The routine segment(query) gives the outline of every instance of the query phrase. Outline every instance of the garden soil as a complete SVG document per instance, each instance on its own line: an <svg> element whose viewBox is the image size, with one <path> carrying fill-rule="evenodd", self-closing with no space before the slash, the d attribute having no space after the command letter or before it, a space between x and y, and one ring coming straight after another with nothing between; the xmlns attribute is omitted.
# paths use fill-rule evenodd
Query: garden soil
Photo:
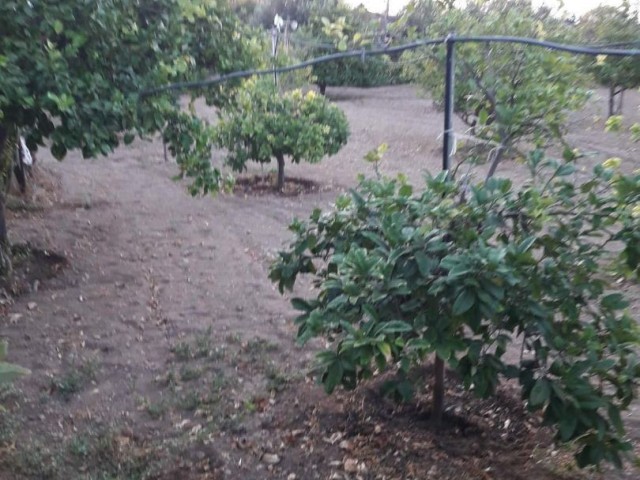
<svg viewBox="0 0 640 480"><path fill-rule="evenodd" d="M31 375L0 391L0 479L271 479L496 479L640 478L640 473L629 465L625 471L577 471L571 460L571 448L554 446L549 432L519 403L516 385L504 384L494 400L477 400L463 390L454 376L450 374L445 426L435 431L428 420L427 389L410 404L396 405L377 394L382 377L354 391L327 396L308 374L320 341L301 348L296 342L295 312L268 279L269 265L290 237L287 227L294 217L306 217L315 207L329 209L337 196L357 184L357 173L375 174L362 156L383 142L390 146L379 168L384 175L405 174L417 185L425 173L441 169L442 113L410 86L371 89L329 88L327 94L347 115L351 128L350 142L340 153L317 164L287 165L286 174L295 180L283 195L264 190L271 168L251 167L233 193L194 198L187 193L186 181L176 181L177 166L164 158L162 142L139 140L105 158L84 160L74 153L60 163L41 151L30 193L12 203L9 225L13 244L19 245L15 286L1 300L0 335L10 342L10 361L31 369ZM626 169L640 168L639 144L631 144L624 133L604 133L605 91L598 91L586 110L571 116L568 140L585 153L584 167L611 157L622 157ZM625 125L640 120L640 94L626 95ZM625 420L636 446L640 441L640 409L636 402ZM517 163L505 161L499 172L521 180ZM198 113L214 121L216 112L197 104ZM303 282L296 294L311 295L309 283ZM622 285L637 300L639 290ZM222 162L222 152L216 152L214 162ZM428 366L418 374L430 378Z"/></svg>

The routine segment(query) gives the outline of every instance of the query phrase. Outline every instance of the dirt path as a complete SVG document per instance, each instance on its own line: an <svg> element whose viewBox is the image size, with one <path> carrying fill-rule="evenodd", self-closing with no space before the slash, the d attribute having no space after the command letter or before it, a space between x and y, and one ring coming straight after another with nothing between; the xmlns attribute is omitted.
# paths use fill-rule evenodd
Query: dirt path
<svg viewBox="0 0 640 480"><path fill-rule="evenodd" d="M305 385L303 373L312 353L294 346L295 329L288 301L280 296L266 277L274 253L289 237L286 226L294 216L306 216L315 206L328 207L339 192L355 183L356 174L369 168L360 160L367 151L386 141L390 146L381 170L387 173L404 172L417 182L424 169L439 169L441 119L428 100L416 97L413 88L397 87L371 90L339 89L328 91L350 118L352 137L342 153L320 164L288 167L287 175L314 179L322 185L320 192L297 197L253 196L189 197L183 185L170 179L177 172L174 163L164 163L161 144L139 141L105 159L85 161L73 155L60 164L41 154L42 166L60 180L60 199L40 213L16 215L11 224L13 242L30 242L41 249L64 253L71 265L54 279L40 279L37 289L18 298L0 324L2 335L10 340L11 360L32 369L34 375L19 384L19 390L1 393L9 411L0 430L0 441L17 434L17 444L4 450L6 460L0 478L106 478L89 476L91 469L120 478L144 478L138 473L156 461L155 478L331 478L327 472L341 470L343 464L318 467L290 459L286 470L270 465L263 453L283 455L266 425L309 416L326 399L313 388L277 396L287 384ZM576 119L574 139L602 146L606 153L637 160L637 152L600 132L603 120L593 121L596 110ZM287 419L277 402L283 402L291 417ZM638 96L627 96L627 104L638 103ZM343 455L332 444L332 455ZM362 478L375 478L361 470ZM331 457L316 461L329 464Z"/></svg>

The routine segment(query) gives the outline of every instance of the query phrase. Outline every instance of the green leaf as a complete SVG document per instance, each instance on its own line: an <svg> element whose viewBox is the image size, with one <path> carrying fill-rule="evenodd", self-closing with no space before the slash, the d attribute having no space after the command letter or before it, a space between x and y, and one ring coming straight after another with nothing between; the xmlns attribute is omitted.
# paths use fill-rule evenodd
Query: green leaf
<svg viewBox="0 0 640 480"><path fill-rule="evenodd" d="M574 434L578 419L575 414L568 414L563 416L560 420L559 427L558 427L561 440L565 442L570 440Z"/></svg>
<svg viewBox="0 0 640 480"><path fill-rule="evenodd" d="M432 270L438 266L439 261L426 255L423 252L417 251L415 253L415 259L420 273L423 277L427 277L431 275Z"/></svg>
<svg viewBox="0 0 640 480"><path fill-rule="evenodd" d="M611 310L621 310L626 308L629 306L629 302L625 299L623 295L619 293L614 293L606 295L602 298L601 303L603 308Z"/></svg>
<svg viewBox="0 0 640 480"><path fill-rule="evenodd" d="M4 362L0 362L0 384L7 383L11 382L18 378L22 376L29 375L30 371L20 366Z"/></svg>
<svg viewBox="0 0 640 480"><path fill-rule="evenodd" d="M520 253L524 253L528 251L535 243L537 239L537 236L533 235L524 239L518 246L518 252Z"/></svg>
<svg viewBox="0 0 640 480"><path fill-rule="evenodd" d="M529 398L529 402L532 407L536 407L542 405L548 401L550 396L550 386L549 381L545 378L541 378L536 381L534 386L531 391Z"/></svg>
<svg viewBox="0 0 640 480"><path fill-rule="evenodd" d="M459 316L465 313L471 309L476 301L476 296L473 290L465 288L461 292L457 297L452 308L452 315Z"/></svg>
<svg viewBox="0 0 640 480"><path fill-rule="evenodd" d="M556 172L557 177L558 176L567 176L572 174L575 173L575 168L574 164L570 163L565 163L558 168Z"/></svg>
<svg viewBox="0 0 640 480"><path fill-rule="evenodd" d="M592 452L593 446L587 443L582 449L576 456L576 461L579 468L583 468L591 464L592 464Z"/></svg>
<svg viewBox="0 0 640 480"><path fill-rule="evenodd" d="M381 322L376 330L376 334L382 333L386 334L405 333L409 332L413 330L412 326L408 323L400 320L395 321Z"/></svg>
<svg viewBox="0 0 640 480"><path fill-rule="evenodd" d="M623 423L621 419L620 412L619 408L615 404L610 403L607 408L607 413L612 425L613 425L619 435L623 435L625 430Z"/></svg>
<svg viewBox="0 0 640 480"><path fill-rule="evenodd" d="M313 310L313 307L305 300L301 298L296 297L291 299L291 303L294 309L299 310L297 311L309 312Z"/></svg>
<svg viewBox="0 0 640 480"><path fill-rule="evenodd" d="M377 246L385 251L388 249L387 245L380 235L374 232L368 231L364 231L360 232L360 236L361 235L365 238L366 238L372 242Z"/></svg>
<svg viewBox="0 0 640 480"><path fill-rule="evenodd" d="M337 385L341 383L344 371L342 363L339 359L337 359L329 365L324 375L323 382L325 390L328 394L332 393Z"/></svg>
<svg viewBox="0 0 640 480"><path fill-rule="evenodd" d="M377 346L379 350L385 358L390 358L391 356L391 347L388 343L384 342L382 343L378 343Z"/></svg>

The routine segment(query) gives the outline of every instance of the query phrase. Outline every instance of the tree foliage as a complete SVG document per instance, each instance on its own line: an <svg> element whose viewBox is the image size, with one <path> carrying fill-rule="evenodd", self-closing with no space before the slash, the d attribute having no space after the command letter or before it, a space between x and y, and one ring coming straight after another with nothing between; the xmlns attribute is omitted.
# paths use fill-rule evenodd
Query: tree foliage
<svg viewBox="0 0 640 480"><path fill-rule="evenodd" d="M638 21L638 12L632 12L628 2L624 2L621 7L601 6L594 9L584 15L579 22L579 28L582 40L588 44L611 45L620 48L636 48L640 46L640 25ZM610 56L601 56L588 59L589 68L598 82L609 89L609 105L608 112L609 116L621 114L622 104L622 97L625 90L640 86L640 57L628 57L618 58Z"/></svg>
<svg viewBox="0 0 640 480"><path fill-rule="evenodd" d="M178 92L168 92L144 95L142 91L172 82L200 78L216 73L227 72L245 68L255 61L256 44L225 3L211 0L67 0L63 2L3 0L0 4L0 153L3 169L2 178L6 178L18 130L25 132L30 149L46 145L56 158L62 159L69 150L80 149L84 157L106 155L122 142L129 144L136 136L145 137L165 128L168 120L175 120L179 110ZM178 156L177 160L183 173L204 172L210 188L217 188L218 174L203 157ZM221 89L194 91L194 96L205 95L210 102L220 99ZM5 251L7 241L5 229L0 228L0 235ZM4 213L4 199L0 198L0 210ZM192 136L203 132L197 129Z"/></svg>
<svg viewBox="0 0 640 480"><path fill-rule="evenodd" d="M311 298L295 298L292 302L297 311L298 339L303 342L318 336L327 340L329 348L319 354L321 380L328 393L340 385L350 388L386 369L397 372L397 381L386 387L407 398L416 386L409 381L409 370L432 354L460 374L466 387L483 397L493 394L502 378L516 378L522 386L522 398L531 411L542 411L545 422L555 428L557 441L579 443L578 463L582 466L605 460L620 464L620 454L629 450L620 416L634 398L640 374L639 331L625 295L614 282L613 270L638 278L640 255L640 174L619 174L617 158L597 166L586 180L574 185L574 162L549 160L538 150L527 158L532 180L518 189L508 180L494 177L469 187L444 174L427 178L424 190L416 191L403 179L361 180L357 189L337 200L333 212L314 211L308 221L295 221L290 227L296 237L272 267L271 276L282 291L293 287L299 275L311 275L318 292ZM508 348L522 348L519 360L513 361L504 355ZM443 408L434 398L434 408ZM609 248L616 242L623 248ZM441 411L433 410L436 420Z"/></svg>
<svg viewBox="0 0 640 480"><path fill-rule="evenodd" d="M540 146L551 140L561 139L566 112L581 107L587 99L587 92L581 87L583 83L578 61L575 57L525 45L487 43L457 43L455 47L456 62L454 110L471 129L472 134L493 148L493 171L504 153L514 149L520 140L529 140ZM454 32L459 35L511 35L561 41L567 33L560 22L549 17L546 12L533 11L529 2L515 2L503 0L486 1L470 2L463 8L452 8L445 10L429 9L431 22L425 31L429 37L436 38ZM444 49L439 46L435 49L418 51L404 55L409 75L430 93L436 102L442 102L444 95ZM405 19L400 21L395 28L400 28L411 19L411 10Z"/></svg>
<svg viewBox="0 0 640 480"><path fill-rule="evenodd" d="M270 0L266 1L256 0L232 0L232 6L242 20L252 25L268 29L273 26L274 18L276 14L285 19L294 20L300 24L304 24L308 22L311 17L317 14L320 8L327 4L338 3L324 0Z"/></svg>
<svg viewBox="0 0 640 480"><path fill-rule="evenodd" d="M303 93L299 90L279 94L271 82L250 80L235 96L234 107L222 111L216 134L218 144L228 150L227 163L236 171L244 170L248 161L263 163L270 163L274 157L278 163L278 179L277 188L282 189L284 185L284 162L287 155L294 164L303 161L314 163L318 162L326 155L334 155L347 141L349 132L346 117L341 110L313 92Z"/></svg>
<svg viewBox="0 0 640 480"><path fill-rule="evenodd" d="M305 41L301 45L304 57L314 57L337 51L343 51L351 49L367 49L373 46L380 47L384 42L384 33L380 19L366 11L362 6L351 10L338 3L335 7L324 9L319 16L312 17L297 36ZM402 70L386 56L375 56L364 60L353 58L341 59L314 65L312 70L313 80L319 87L323 95L327 86L344 86L369 87L398 84L404 81Z"/></svg>
<svg viewBox="0 0 640 480"><path fill-rule="evenodd" d="M315 65L313 69L313 75L323 94L327 86L350 86L364 88L401 84L406 82L401 68L385 56L376 56L374 57L367 57L364 61L357 58L347 58Z"/></svg>
<svg viewBox="0 0 640 480"><path fill-rule="evenodd" d="M142 90L180 80L240 69L250 59L243 28L222 4L204 0L161 0L142 2L127 0L46 2L41 0L26 2L9 0L0 4L0 64L4 72L0 79L0 122L27 129L29 147L34 148L48 137L54 155L61 159L69 150L80 149L85 157L107 154L123 140L131 141L133 134L147 135L164 127L166 113L176 110L172 95L140 96Z"/></svg>

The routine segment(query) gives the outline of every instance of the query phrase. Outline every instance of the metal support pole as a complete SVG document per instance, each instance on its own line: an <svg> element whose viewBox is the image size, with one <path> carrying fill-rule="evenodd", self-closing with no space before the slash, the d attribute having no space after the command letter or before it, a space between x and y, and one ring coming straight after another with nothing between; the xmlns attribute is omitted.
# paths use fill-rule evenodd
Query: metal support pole
<svg viewBox="0 0 640 480"><path fill-rule="evenodd" d="M454 148L453 115L454 105L455 73L455 34L450 34L445 38L446 54L445 93L444 104L444 123L443 146L443 160L442 167L444 171L450 171L450 158Z"/></svg>

